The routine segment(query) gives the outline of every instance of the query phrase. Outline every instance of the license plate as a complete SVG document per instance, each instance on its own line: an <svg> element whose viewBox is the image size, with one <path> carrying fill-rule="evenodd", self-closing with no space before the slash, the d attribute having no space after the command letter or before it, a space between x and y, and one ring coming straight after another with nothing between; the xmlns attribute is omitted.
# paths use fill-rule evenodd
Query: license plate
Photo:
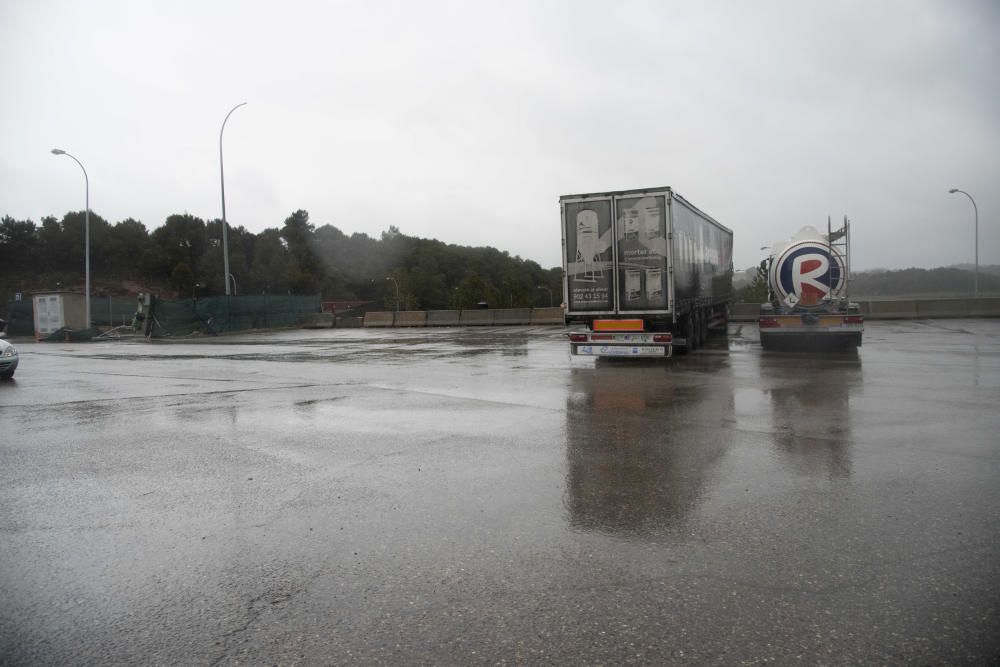
<svg viewBox="0 0 1000 667"><path fill-rule="evenodd" d="M575 354L585 356L665 356L665 348L660 346L636 346L614 345L580 345L575 347Z"/></svg>

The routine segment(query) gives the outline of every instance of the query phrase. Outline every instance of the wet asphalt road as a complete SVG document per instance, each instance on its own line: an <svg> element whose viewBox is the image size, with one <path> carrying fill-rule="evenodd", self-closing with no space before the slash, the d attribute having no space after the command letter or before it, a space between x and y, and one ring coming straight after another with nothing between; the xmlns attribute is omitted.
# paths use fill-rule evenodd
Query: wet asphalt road
<svg viewBox="0 0 1000 667"><path fill-rule="evenodd" d="M0 383L0 662L7 664L757 664L984 664L1000 659L1000 328L997 319L867 323L865 343L857 357L762 353L752 325L731 325L731 336L691 356L663 362L615 363L571 358L560 328L300 331L170 343L18 344L23 357L14 382Z"/></svg>

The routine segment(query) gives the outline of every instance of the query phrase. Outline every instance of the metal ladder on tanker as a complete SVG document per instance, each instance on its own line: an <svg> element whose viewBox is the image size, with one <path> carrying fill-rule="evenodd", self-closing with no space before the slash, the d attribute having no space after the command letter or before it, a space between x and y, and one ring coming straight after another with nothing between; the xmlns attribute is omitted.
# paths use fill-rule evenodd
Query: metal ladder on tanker
<svg viewBox="0 0 1000 667"><path fill-rule="evenodd" d="M831 273L833 263L832 258L835 251L844 261L843 292L838 300L843 301L845 308L849 303L850 259L850 223L845 214L843 227L833 232L831 224L831 219L828 215L828 227L827 242L831 260L828 270L828 277L827 282L832 292L833 286ZM832 301L831 305L836 304Z"/></svg>

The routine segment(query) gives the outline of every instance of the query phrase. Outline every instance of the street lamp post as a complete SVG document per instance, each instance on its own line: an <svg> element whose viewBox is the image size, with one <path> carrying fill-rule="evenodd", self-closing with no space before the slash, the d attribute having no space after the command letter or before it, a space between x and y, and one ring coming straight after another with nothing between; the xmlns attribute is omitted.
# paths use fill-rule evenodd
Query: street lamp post
<svg viewBox="0 0 1000 667"><path fill-rule="evenodd" d="M85 177L85 314L86 328L91 328L91 300L90 277L89 227L89 178L85 169L81 162L74 156L61 149L55 148L50 151L55 155L65 155L75 161L80 167Z"/></svg>
<svg viewBox="0 0 1000 667"><path fill-rule="evenodd" d="M227 122L231 114L238 108L246 104L246 101L233 107L226 116L221 127L219 139L220 169L221 198L222 208L222 239L224 259L224 271L225 293L228 297L230 294L230 288L229 279L230 275L229 266L229 257L227 233L227 227L225 203L224 178L223 153L223 133Z"/></svg>
<svg viewBox="0 0 1000 667"><path fill-rule="evenodd" d="M553 296L552 291L549 287L541 285L537 285L537 289L543 289L547 291L549 295L550 308L553 304Z"/></svg>
<svg viewBox="0 0 1000 667"><path fill-rule="evenodd" d="M394 283L396 291L396 312L399 313L399 287L398 283L395 278L390 276L385 279L390 280Z"/></svg>
<svg viewBox="0 0 1000 667"><path fill-rule="evenodd" d="M960 193L966 195L970 200L974 208L975 224L975 261L974 284L974 298L978 298L978 275L979 271L978 248L978 209L974 198L968 193L962 190L955 188L949 190L950 194Z"/></svg>

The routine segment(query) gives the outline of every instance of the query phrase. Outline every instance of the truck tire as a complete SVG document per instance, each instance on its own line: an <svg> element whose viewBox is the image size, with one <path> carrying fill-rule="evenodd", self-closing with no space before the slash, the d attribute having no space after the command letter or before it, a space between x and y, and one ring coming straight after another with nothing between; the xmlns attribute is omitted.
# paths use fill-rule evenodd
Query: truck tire
<svg viewBox="0 0 1000 667"><path fill-rule="evenodd" d="M684 326L685 336L688 342L687 348L690 352L699 348L699 334L698 319L695 312L693 311L685 317L685 324Z"/></svg>

